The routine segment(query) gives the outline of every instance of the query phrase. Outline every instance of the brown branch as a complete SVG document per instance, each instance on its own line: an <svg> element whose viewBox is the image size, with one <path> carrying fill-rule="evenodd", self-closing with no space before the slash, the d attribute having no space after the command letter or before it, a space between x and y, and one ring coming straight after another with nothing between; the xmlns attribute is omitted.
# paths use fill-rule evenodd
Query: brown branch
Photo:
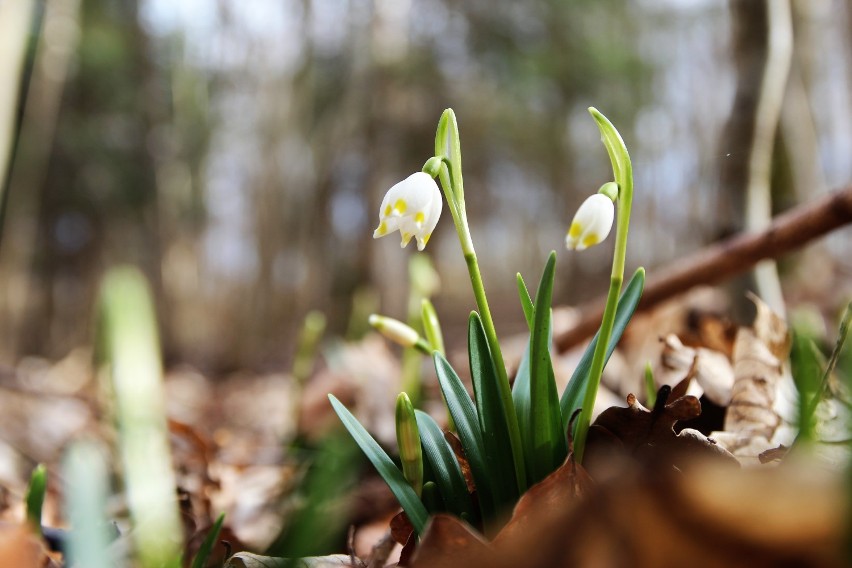
<svg viewBox="0 0 852 568"><path fill-rule="evenodd" d="M727 240L709 246L684 259L680 259L653 271L655 275L649 278L637 311L645 310L701 284L713 284L748 270L760 260L779 257L802 246L814 239L852 222L852 185L809 203L798 206L778 216L766 230L756 233L740 234ZM575 326L557 336L555 342L558 352L564 352L596 332L600 324L605 302L604 298L599 298L580 307L580 318Z"/></svg>

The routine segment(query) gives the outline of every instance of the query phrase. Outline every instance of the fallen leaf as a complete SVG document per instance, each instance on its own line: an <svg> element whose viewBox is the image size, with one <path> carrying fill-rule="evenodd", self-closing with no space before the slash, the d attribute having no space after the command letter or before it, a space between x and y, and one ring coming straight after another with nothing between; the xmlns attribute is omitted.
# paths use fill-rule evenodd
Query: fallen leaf
<svg viewBox="0 0 852 568"><path fill-rule="evenodd" d="M458 462L467 486L468 492L475 496L476 487L469 463L466 457L461 443L457 436L453 433L445 430L444 436L454 453Z"/></svg>
<svg viewBox="0 0 852 568"><path fill-rule="evenodd" d="M598 480L611 477L631 463L639 462L657 468L675 467L681 469L694 458L703 457L714 458L733 465L739 463L730 453L696 430L684 429L679 433L674 433L675 422L689 420L700 415L701 409L699 400L692 396L682 396L669 402L671 387L664 386L659 389L654 410L649 410L639 403L634 395L627 396L628 408L613 407L603 412L591 426L587 439L584 464L594 479Z"/></svg>
<svg viewBox="0 0 852 568"><path fill-rule="evenodd" d="M518 544L534 535L557 515L561 516L576 506L578 502L593 486L593 482L582 466L576 463L572 453L559 468L529 489L519 500L509 521L492 542L498 550L512 551L523 547Z"/></svg>
<svg viewBox="0 0 852 568"><path fill-rule="evenodd" d="M356 568L365 568L365 564L356 558L341 554L297 559L279 558L259 555L246 552L242 552L229 557L223 568L339 568L343 567Z"/></svg>
<svg viewBox="0 0 852 568"><path fill-rule="evenodd" d="M479 533L467 524L452 515L438 514L432 517L427 525L419 547L411 564L412 568L435 567L451 568L455 567L466 568L473 566L484 566L495 567L504 566L494 551Z"/></svg>
<svg viewBox="0 0 852 568"><path fill-rule="evenodd" d="M390 524L391 535L395 542L399 544L404 545L408 542L414 529L410 521L404 511L401 511L391 519Z"/></svg>
<svg viewBox="0 0 852 568"><path fill-rule="evenodd" d="M740 329L735 340L733 360L735 381L725 419L724 432L712 434L736 456L755 457L762 452L776 446L780 443L789 444L792 440L778 440L775 436L784 422L781 412L787 415L795 414L795 410L781 408L786 399L779 399L779 392L791 378L786 376L783 362L789 354L790 341L785 322L757 297L752 295L751 299L755 302L757 313L753 326Z"/></svg>
<svg viewBox="0 0 852 568"><path fill-rule="evenodd" d="M662 339L663 350L660 356L660 362L655 372L655 380L657 388L666 385L673 386L689 374L694 380L689 392L693 396L700 397L704 395L719 406L727 406L731 399L731 392L735 378L732 364L724 353L701 347L696 348L685 346L676 335L670 334Z"/></svg>
<svg viewBox="0 0 852 568"><path fill-rule="evenodd" d="M48 559L46 550L42 541L31 532L28 527L21 525L1 525L0 530L0 566L20 568L42 568Z"/></svg>

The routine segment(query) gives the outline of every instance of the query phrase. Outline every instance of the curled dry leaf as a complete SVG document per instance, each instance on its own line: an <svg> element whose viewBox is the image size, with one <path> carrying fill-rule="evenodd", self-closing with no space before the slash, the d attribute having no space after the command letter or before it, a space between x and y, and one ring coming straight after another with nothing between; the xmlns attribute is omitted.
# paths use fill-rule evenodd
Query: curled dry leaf
<svg viewBox="0 0 852 568"><path fill-rule="evenodd" d="M449 568L457 567L462 568L473 566L505 566L499 560L494 550L477 531L464 522L453 516L442 514L437 514L430 519L412 563L412 568L435 567L439 566Z"/></svg>
<svg viewBox="0 0 852 568"><path fill-rule="evenodd" d="M674 431L674 423L698 417L701 412L700 402L693 396L681 396L669 401L672 390L667 385L659 389L654 410L649 410L639 403L634 395L628 395L628 408L612 407L601 414L589 430L584 463L595 480L610 477L636 461L652 467L665 469L671 466L682 469L693 459L702 457L711 458L733 465L739 463L730 453L696 430L684 429L679 434Z"/></svg>
<svg viewBox="0 0 852 568"><path fill-rule="evenodd" d="M725 432L712 434L735 455L752 457L781 443L789 444L792 440L777 438L776 433L786 432L780 428L784 423L783 415L795 414L794 409L784 409L785 398L779 398L779 393L792 379L785 375L783 362L789 353L790 341L785 321L755 296L750 296L758 309L752 328L743 327L738 331L734 346L733 364L735 380L725 420Z"/></svg>
<svg viewBox="0 0 852 568"><path fill-rule="evenodd" d="M360 560L347 555L340 554L317 557L309 557L298 559L278 558L243 552L234 555L228 559L223 568L366 568L365 564Z"/></svg>
<svg viewBox="0 0 852 568"><path fill-rule="evenodd" d="M655 373L656 388L666 385L673 386L690 374L694 380L689 394L698 397L705 395L718 406L727 406L731 398L731 391L734 381L734 372L730 361L724 353L701 347L695 348L685 346L675 334L669 334L662 339L663 349L660 358L660 363Z"/></svg>

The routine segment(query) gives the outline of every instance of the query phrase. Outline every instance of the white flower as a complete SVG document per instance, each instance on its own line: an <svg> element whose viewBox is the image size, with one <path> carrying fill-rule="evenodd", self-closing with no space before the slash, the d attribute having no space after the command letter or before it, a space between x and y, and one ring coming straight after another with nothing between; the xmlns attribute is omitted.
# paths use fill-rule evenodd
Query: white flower
<svg viewBox="0 0 852 568"><path fill-rule="evenodd" d="M611 229L614 217L614 205L612 200L605 195L598 193L586 199L577 211L566 236L566 248L580 251L599 243L607 237Z"/></svg>
<svg viewBox="0 0 852 568"><path fill-rule="evenodd" d="M405 247L412 238L416 237L418 250L422 251L428 242L441 214L443 204L440 190L434 179L426 173L417 172L390 188L383 200L380 209L380 223L373 236L378 238L399 230L401 234L401 246Z"/></svg>

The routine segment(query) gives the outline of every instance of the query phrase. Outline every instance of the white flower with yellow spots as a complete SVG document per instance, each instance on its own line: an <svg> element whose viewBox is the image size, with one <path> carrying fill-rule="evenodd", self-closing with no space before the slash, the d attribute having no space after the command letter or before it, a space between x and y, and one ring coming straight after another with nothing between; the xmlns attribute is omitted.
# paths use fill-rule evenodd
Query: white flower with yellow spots
<svg viewBox="0 0 852 568"><path fill-rule="evenodd" d="M378 238L399 230L401 234L401 246L405 247L412 238L416 238L418 250L423 251L436 226L443 207L441 192L433 177L423 172L417 172L390 188L383 199L379 212L380 223L374 232L374 238Z"/></svg>
<svg viewBox="0 0 852 568"><path fill-rule="evenodd" d="M614 204L611 198L601 193L597 193L586 199L577 211L566 236L566 248L573 250L581 251L601 242L609 235L614 219Z"/></svg>

